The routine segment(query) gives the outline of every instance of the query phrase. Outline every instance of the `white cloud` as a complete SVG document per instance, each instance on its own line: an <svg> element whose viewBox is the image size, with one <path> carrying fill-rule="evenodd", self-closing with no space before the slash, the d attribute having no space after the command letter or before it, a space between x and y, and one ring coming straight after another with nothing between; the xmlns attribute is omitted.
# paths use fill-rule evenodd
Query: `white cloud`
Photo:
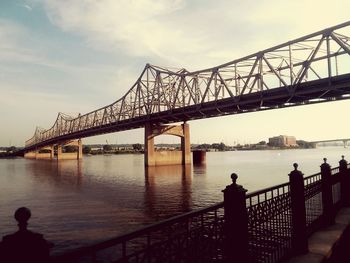
<svg viewBox="0 0 350 263"><path fill-rule="evenodd" d="M161 24L157 18L161 18L175 12L183 7L183 1L173 1L169 0L157 1L146 0L140 1L131 1L127 0L115 1L111 0L97 1L68 1L48 0L44 2L49 16L53 23L59 26L64 30L79 33L87 37L87 42L97 46L108 47L112 49L122 46L132 52L136 52L137 55L143 55L150 50L156 51L157 43L165 41L169 41L169 34L165 28Z"/></svg>
<svg viewBox="0 0 350 263"><path fill-rule="evenodd" d="M64 112L73 116L81 112L85 113L93 109L91 103L83 99L77 103L77 97L73 96L70 94L63 94L59 92L36 91L31 88L26 89L21 86L17 86L13 83L8 84L1 81L0 112L3 127L8 127L5 129L0 129L0 145L4 145L8 139L12 139L12 141L19 141L23 142L28 139L34 134L36 125L48 129L53 125L59 111L60 112Z"/></svg>
<svg viewBox="0 0 350 263"><path fill-rule="evenodd" d="M40 50L40 47L30 46L28 43L32 37L28 31L24 27L17 24L4 19L0 19L0 50L1 48L0 57L0 61L8 61L12 63L17 62L23 63L27 63L31 65L41 65L51 67L62 68L68 67L61 62L55 62L47 58L42 50Z"/></svg>
<svg viewBox="0 0 350 263"><path fill-rule="evenodd" d="M87 45L99 49L117 53L127 53L130 57L143 56L152 60L147 62L170 66L183 67L191 69L198 69L217 65L289 40L343 21L349 18L347 12L350 6L350 2L342 0L337 0L330 5L329 1L322 0L317 2L309 0L284 1L270 0L249 2L237 1L214 1L194 2L183 0L162 0L158 1L146 0L139 1L121 0L84 0L61 1L57 0L43 0L51 22L65 30L84 36Z"/></svg>
<svg viewBox="0 0 350 263"><path fill-rule="evenodd" d="M25 3L21 4L18 4L18 6L20 6L28 10L28 11L32 11L32 7L29 5Z"/></svg>
<svg viewBox="0 0 350 263"><path fill-rule="evenodd" d="M62 89L69 89L72 94L76 94L84 90L87 94L80 99L83 100L91 96L96 100L96 94L100 93L97 87L103 86L106 97L107 103L111 103L110 98L113 93L115 100L121 96L130 88L133 83L130 76L130 72L126 72L124 68L119 68L109 63L97 63L93 61L86 63L69 58L75 50L65 51L64 47L57 48L61 43L55 43L46 38L35 40L36 36L31 34L30 29L5 19L0 19L0 80L2 84L0 87L0 92L6 92L4 83L6 83L14 89L30 90L34 92L39 90L49 92L66 92ZM116 76L124 81L117 87L123 86L120 91L112 93L116 84ZM133 72L133 78L136 79L138 75ZM82 57L88 50L81 53ZM97 101L98 107L102 105ZM39 41L42 45L36 45Z"/></svg>
<svg viewBox="0 0 350 263"><path fill-rule="evenodd" d="M203 29L205 23L198 29L193 22L199 18L200 14L195 15L182 13L186 8L186 3L182 0L174 1L170 0L154 1L149 0L137 1L122 0L120 1L106 0L100 1L69 1L47 0L44 1L48 15L52 22L64 30L83 36L86 44L98 49L118 53L127 53L129 56L150 57L153 61L146 61L151 63L162 62L170 66L191 66L198 63L193 63L193 58L197 56L197 61L204 61L200 58L200 54L205 54L208 50L211 44L207 39L211 37Z"/></svg>
<svg viewBox="0 0 350 263"><path fill-rule="evenodd" d="M257 5L252 10L251 14L247 17L248 21L258 27L260 30L255 33L261 41L265 40L266 44L277 41L280 43L308 34L345 22L349 19L348 11L350 7L350 2L345 0L336 0L332 1L324 0L315 1L311 0L296 0L292 1L282 0L265 0L261 1L257 1ZM261 33L266 35L268 39L263 39Z"/></svg>

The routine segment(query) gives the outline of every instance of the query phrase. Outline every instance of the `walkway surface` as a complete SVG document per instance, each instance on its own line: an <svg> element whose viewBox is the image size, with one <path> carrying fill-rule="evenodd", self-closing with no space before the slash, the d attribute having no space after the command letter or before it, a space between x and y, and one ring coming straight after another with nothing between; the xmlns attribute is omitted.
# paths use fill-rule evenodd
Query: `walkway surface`
<svg viewBox="0 0 350 263"><path fill-rule="evenodd" d="M327 263L341 263L350 262L350 208L342 208L337 214L335 220L335 224L331 226L322 229L316 232L310 237L308 241L309 245L309 253L299 256L294 257L290 259L283 261L283 263L320 263L318 262Z"/></svg>

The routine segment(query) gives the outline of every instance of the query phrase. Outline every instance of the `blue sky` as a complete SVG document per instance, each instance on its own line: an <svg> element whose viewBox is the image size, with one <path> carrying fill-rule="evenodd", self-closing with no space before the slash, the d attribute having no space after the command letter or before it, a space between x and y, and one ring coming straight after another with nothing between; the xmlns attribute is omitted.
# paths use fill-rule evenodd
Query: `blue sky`
<svg viewBox="0 0 350 263"><path fill-rule="evenodd" d="M214 66L287 41L349 20L350 1L305 1L262 0L258 1L206 0L162 0L156 1L144 0L0 0L0 114L1 118L0 145L4 146L13 145L20 146L33 135L36 126L50 129L59 111L69 114L85 113L109 104L121 97L135 82L146 63L169 67L185 68L193 70ZM192 143L221 142L228 144L257 142L279 134L295 135L297 139L316 140L349 137L348 129L350 125L345 122L344 128L335 128L346 116L350 108L350 100L316 105L223 117L190 122ZM143 129L86 138L84 143L126 143L143 142ZM160 136L156 142L178 142L177 138Z"/></svg>

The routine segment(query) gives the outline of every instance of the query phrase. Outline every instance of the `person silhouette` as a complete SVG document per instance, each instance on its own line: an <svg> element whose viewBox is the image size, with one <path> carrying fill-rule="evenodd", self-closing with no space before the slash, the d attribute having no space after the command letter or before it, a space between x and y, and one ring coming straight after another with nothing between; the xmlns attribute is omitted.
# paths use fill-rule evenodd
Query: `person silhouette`
<svg viewBox="0 0 350 263"><path fill-rule="evenodd" d="M42 234L36 233L31 231L27 229L28 221L31 216L31 212L27 207L22 207L17 209L14 215L15 218L18 223L19 230L13 234L8 235L4 236L0 245L0 262L7 263L28 262L43 263L49 261L49 251L52 246L52 244L48 242L44 239Z"/></svg>

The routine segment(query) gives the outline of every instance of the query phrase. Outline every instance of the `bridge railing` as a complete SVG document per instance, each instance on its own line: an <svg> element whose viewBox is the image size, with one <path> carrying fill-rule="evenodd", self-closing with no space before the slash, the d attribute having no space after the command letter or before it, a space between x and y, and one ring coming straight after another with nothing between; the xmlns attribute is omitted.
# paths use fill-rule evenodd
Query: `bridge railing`
<svg viewBox="0 0 350 263"><path fill-rule="evenodd" d="M306 205L298 207L299 211L295 210L295 198L295 193L290 182L267 188L244 195L243 211L233 200L232 204L225 201L209 207L174 217L119 237L94 245L73 251L53 258L53 262L194 262L223 262L231 256L236 257L239 253L236 247L232 247L232 242L247 242L247 258L252 262L278 262L282 259L302 252L297 249L299 243L307 243L308 236L321 227L329 225L333 223L336 211L344 204L350 204L350 165L342 163L339 167L325 171L302 178L303 188L303 195L297 194L298 198ZM237 231L230 238L230 216L226 210L226 207L236 209L233 214L233 222L246 213L246 219L247 232ZM301 221L305 230L301 235L292 227L299 215L303 216Z"/></svg>

